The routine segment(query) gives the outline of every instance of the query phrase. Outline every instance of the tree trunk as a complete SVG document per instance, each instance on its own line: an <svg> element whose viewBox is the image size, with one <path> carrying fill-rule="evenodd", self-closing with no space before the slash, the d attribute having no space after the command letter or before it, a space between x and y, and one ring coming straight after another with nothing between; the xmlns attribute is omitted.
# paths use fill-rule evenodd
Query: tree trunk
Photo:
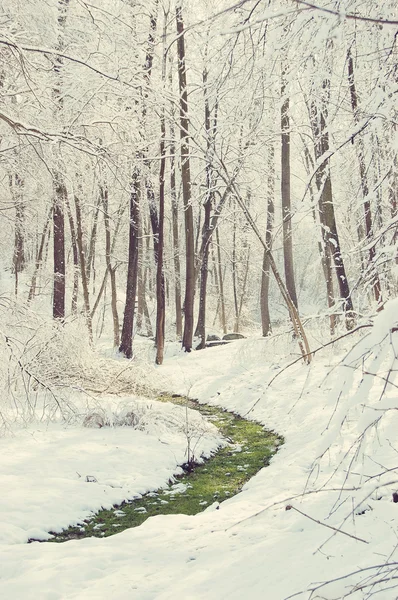
<svg viewBox="0 0 398 600"><path fill-rule="evenodd" d="M263 256L261 286L261 298L260 303L262 327L262 335L266 338L272 331L269 307L269 296L270 274L269 253L264 248ZM274 148L271 144L268 165L269 170L268 179L267 202L267 219L265 239L266 246L270 251L272 248L272 233L274 217L274 204L273 200L275 187L274 182L275 177L274 170Z"/></svg>
<svg viewBox="0 0 398 600"><path fill-rule="evenodd" d="M84 312L91 344L93 341L92 325L91 316L89 294L89 285L87 276L86 259L84 248L83 238L82 219L80 201L77 195L75 193L74 197L76 216L76 237L79 256L79 260L83 292Z"/></svg>
<svg viewBox="0 0 398 600"><path fill-rule="evenodd" d="M141 214L139 214L138 231L138 263L137 270L138 268L137 279L137 316L136 320L137 332L141 334L143 331L144 309L145 291L144 266L143 263L144 258L143 253L143 244L142 225L142 221Z"/></svg>
<svg viewBox="0 0 398 600"><path fill-rule="evenodd" d="M53 280L53 318L63 320L65 316L65 293L66 289L65 278L65 234L64 213L65 201L67 194L66 186L58 164L56 168L53 172L53 186L54 190L53 201L53 255L54 259ZM53 94L57 109L62 117L63 105L63 98L61 88L61 74L63 63L61 56L56 56L54 69L55 79ZM69 0L58 0L58 41L57 45L60 52L64 49L64 40L67 12L69 5Z"/></svg>
<svg viewBox="0 0 398 600"><path fill-rule="evenodd" d="M321 189L318 189L319 196L318 205L318 211L316 211L315 199L312 185L310 184L309 188L311 203L313 207L313 215L314 221L320 228L321 239L318 243L318 248L321 260L321 264L325 280L326 288L326 294L328 307L330 312L329 319L330 335L334 335L337 323L337 316L333 313L335 303L333 279L332 258L329 246L327 243L324 227L319 218L322 212L322 198ZM307 174L310 178L310 174L314 169L314 162L306 145L304 142L304 152Z"/></svg>
<svg viewBox="0 0 398 600"><path fill-rule="evenodd" d="M53 290L53 318L63 320L65 317L65 242L64 219L64 209L67 192L65 184L64 184L61 176L58 172L54 178L53 224L53 271L54 275Z"/></svg>
<svg viewBox="0 0 398 600"><path fill-rule="evenodd" d="M73 315L77 315L78 288L79 282L79 255L76 238L76 233L75 226L71 209L69 201L66 196L66 204L68 216L71 238L72 245L73 263L73 285L71 307L71 311Z"/></svg>
<svg viewBox="0 0 398 600"><path fill-rule="evenodd" d="M15 176L10 176L9 180L11 192L15 206L15 223L14 246L12 266L12 271L15 275L15 293L17 296L18 288L18 274L24 270L25 264L24 234L25 214L25 204L23 195L24 181L17 173Z"/></svg>
<svg viewBox="0 0 398 600"><path fill-rule="evenodd" d="M28 303L34 298L36 294L37 278L39 270L42 264L43 258L44 249L45 247L47 234L49 230L52 214L53 206L51 206L45 222L45 225L41 236L40 245L37 253L34 272L32 278L31 284L28 296Z"/></svg>
<svg viewBox="0 0 398 600"><path fill-rule="evenodd" d="M164 246L164 220L165 198L165 183L166 149L165 143L166 133L166 129L164 108L163 106L160 118L160 160L159 183L159 216L158 239L158 250L156 280L156 295L157 303L156 326L156 347L157 349L155 362L159 365L163 364L164 352L165 330L165 282L163 266ZM167 57L165 45L163 51L162 76L163 83L165 82L166 74L166 59ZM163 39L165 44L167 33L167 23L165 14L165 19L163 31Z"/></svg>
<svg viewBox="0 0 398 600"><path fill-rule="evenodd" d="M93 272L93 292L94 294L95 272L95 250L97 237L98 221L99 213L100 209L101 197L99 196L96 204L92 227L91 230L90 240L88 248L88 253L86 262L87 280L90 284L91 275Z"/></svg>
<svg viewBox="0 0 398 600"><path fill-rule="evenodd" d="M222 269L221 249L219 235L219 230L217 226L216 231L217 254L218 274L219 285L220 297L220 308L221 324L224 334L228 333L227 332L227 327L225 306L224 285Z"/></svg>
<svg viewBox="0 0 398 600"><path fill-rule="evenodd" d="M174 130L171 125L171 136L172 142L170 148L171 159L170 184L170 188L172 215L173 256L174 268L174 284L175 304L176 326L176 334L178 339L180 340L182 336L182 315L181 292L181 273L180 258L179 235L178 208L178 203L176 189L175 158Z"/></svg>
<svg viewBox="0 0 398 600"><path fill-rule="evenodd" d="M186 352L190 352L192 348L193 334L193 319L195 284L194 239L194 233L193 212L191 200L191 182L189 148L189 129L188 108L186 76L185 53L184 26L181 5L179 4L176 9L178 67L180 100L180 128L181 150L181 170L183 199L185 219L186 263L186 274L184 308L184 329L182 346Z"/></svg>
<svg viewBox="0 0 398 600"><path fill-rule="evenodd" d="M232 246L232 278L233 288L234 310L235 315L234 322L234 332L238 333L239 331L238 291L237 288L237 270L236 247L236 212L234 212Z"/></svg>
<svg viewBox="0 0 398 600"><path fill-rule="evenodd" d="M283 73L281 94L282 98L281 119L281 191L282 207L284 264L286 284L289 294L296 308L298 307L294 273L293 252L292 229L291 196L290 181L290 173L291 169L290 162L290 128L289 105L289 97L285 96L285 92L286 84L284 78L286 73Z"/></svg>
<svg viewBox="0 0 398 600"><path fill-rule="evenodd" d="M368 262L372 277L372 284L374 296L378 303L382 303L381 285L375 262L376 256L375 244L373 243L373 232L372 215L369 194L369 190L365 160L365 151L363 139L359 134L353 141L357 146L357 153L359 164L360 178L363 200L366 243L369 247L369 257ZM348 77L350 92L351 105L354 117L355 124L358 125L359 121L359 116L358 97L356 89L354 73L354 64L352 54L349 48L348 55Z"/></svg>
<svg viewBox="0 0 398 600"><path fill-rule="evenodd" d="M203 76L205 118L206 142L206 200L204 204L204 220L202 232L202 241L200 253L201 257L199 311L195 335L200 337L200 342L196 349L203 349L206 345L206 313L207 291L208 271L210 240L212 234L211 227L211 212L214 202L212 156L214 147L217 122L218 103L216 101L213 125L211 125L211 113L209 103L207 81L208 74L206 69L204 69Z"/></svg>
<svg viewBox="0 0 398 600"><path fill-rule="evenodd" d="M138 220L139 208L140 186L140 174L137 167L133 170L132 183L132 188L130 198L130 214L129 237L128 264L126 291L126 298L120 346L119 350L125 357L130 359L133 355L132 346L135 306L135 301L137 288L138 260Z"/></svg>
<svg viewBox="0 0 398 600"><path fill-rule="evenodd" d="M321 159L322 156L329 151L329 135L327 127L327 109L324 101L322 107L318 109L317 103L313 102L311 108L311 122L314 136L315 152L315 157L317 161L323 160L317 170L316 175L317 186L320 191L319 208L320 222L321 222L324 245L328 247L334 263L340 294L343 304L343 309L345 316L346 328L349 330L353 328L355 323L355 319L350 291L340 244L335 216L329 159ZM325 81L323 85L324 90L328 90L329 86L329 82Z"/></svg>
<svg viewBox="0 0 398 600"><path fill-rule="evenodd" d="M205 348L206 342L206 306L207 288L208 272L209 250L209 242L207 242L204 249L201 265L200 292L198 320L195 335L201 338L197 349L201 349ZM203 229L203 236L205 236L210 227L210 219L212 203L210 187L208 190L208 196L204 206L205 211Z"/></svg>
<svg viewBox="0 0 398 600"><path fill-rule="evenodd" d="M120 342L119 325L119 319L117 307L116 269L116 268L112 266L111 259L111 238L109 210L108 193L107 187L101 187L100 196L102 200L104 213L105 239L105 257L108 274L109 273L111 285L111 304L113 323L113 342L114 348L118 347Z"/></svg>

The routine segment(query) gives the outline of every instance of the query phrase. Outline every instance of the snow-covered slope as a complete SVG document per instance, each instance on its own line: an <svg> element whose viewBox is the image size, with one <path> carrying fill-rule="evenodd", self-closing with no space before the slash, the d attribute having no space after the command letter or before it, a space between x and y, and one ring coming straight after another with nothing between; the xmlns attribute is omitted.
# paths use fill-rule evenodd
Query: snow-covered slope
<svg viewBox="0 0 398 600"><path fill-rule="evenodd" d="M115 600L184 599L283 600L303 590L302 598L375 598L382 600L395 600L398 594L396 566L383 566L397 561L398 504L392 502L392 493L398 491L397 464L398 450L396 389L389 384L380 404L379 399L385 383L385 369L390 366L396 343L389 331L397 303L392 303L390 314L381 318L372 332L380 331L379 339L372 339L373 353L366 349L366 339L346 361L347 366L330 367L338 363L339 354L329 349L319 353L309 368L300 362L286 370L268 385L286 361L269 339L253 338L187 355L173 352L158 371L160 386L251 416L285 436L285 444L273 459L270 466L260 471L237 496L222 503L218 511L213 505L197 516L161 516L147 520L142 526L105 539L90 539L57 544L15 544L24 540L21 531L42 530L68 520L78 520L86 509L95 508L102 493L107 502L118 501L125 491L142 492L145 487L156 487L175 470L176 459L184 454L184 437L171 432L166 446L153 435L127 429L69 430L25 431L1 442L1 462L9 503L2 497L4 521L0 557L0 597L8 600L109 599ZM103 487L81 482L76 473L78 464L83 476L99 473L103 483L118 482L120 487ZM359 362L378 370L378 378L352 368ZM330 580L337 580L311 594L310 589ZM209 450L218 440L214 436L205 442ZM348 349L355 337L343 341ZM367 569L347 578L346 574ZM376 427L372 423L381 415Z"/></svg>

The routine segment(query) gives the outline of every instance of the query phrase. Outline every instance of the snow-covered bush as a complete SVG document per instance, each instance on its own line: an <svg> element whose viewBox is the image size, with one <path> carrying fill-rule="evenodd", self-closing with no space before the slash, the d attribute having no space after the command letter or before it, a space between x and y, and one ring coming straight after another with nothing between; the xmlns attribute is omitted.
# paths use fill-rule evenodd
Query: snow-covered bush
<svg viewBox="0 0 398 600"><path fill-rule="evenodd" d="M16 421L25 423L35 419L57 419L81 421L83 416L91 414L94 406L98 406L98 396L109 391L113 393L143 393L148 391L148 365L144 369L138 361L126 361L115 355L111 358L105 358L91 347L88 334L82 318L76 318L62 325L31 311L30 307L2 297L0 305L0 384L1 388L0 411L0 419L3 427L12 422Z"/></svg>

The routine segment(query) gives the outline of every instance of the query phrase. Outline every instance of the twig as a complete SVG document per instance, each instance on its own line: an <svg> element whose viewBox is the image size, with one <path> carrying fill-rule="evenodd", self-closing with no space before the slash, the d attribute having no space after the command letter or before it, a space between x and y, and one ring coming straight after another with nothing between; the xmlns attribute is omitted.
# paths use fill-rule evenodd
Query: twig
<svg viewBox="0 0 398 600"><path fill-rule="evenodd" d="M226 528L225 531L229 529L233 528L242 523L258 516L267 510L274 507L279 505L284 504L289 501L305 496L319 493L330 492L341 492L341 488L325 488L323 489L319 489L307 491L301 493L279 501L276 501L269 505L263 508L257 512L249 516L242 519ZM357 487L350 488L343 488L343 491L357 491L361 488Z"/></svg>
<svg viewBox="0 0 398 600"><path fill-rule="evenodd" d="M289 600L293 598L303 594L309 592L313 593L326 586L336 582L344 580L356 575L361 574L367 571L378 569L381 569L398 566L398 562L387 562L387 563L375 565L356 570L347 574L316 585L314 587L310 587L306 590L301 591L293 594L285 598L284 600Z"/></svg>
<svg viewBox="0 0 398 600"><path fill-rule="evenodd" d="M369 542L361 538L355 536L342 530L326 524L316 519L315 519L303 512L291 505L287 505L284 510L294 510L312 521L334 531L345 535L358 541L360 541L364 543L369 544Z"/></svg>

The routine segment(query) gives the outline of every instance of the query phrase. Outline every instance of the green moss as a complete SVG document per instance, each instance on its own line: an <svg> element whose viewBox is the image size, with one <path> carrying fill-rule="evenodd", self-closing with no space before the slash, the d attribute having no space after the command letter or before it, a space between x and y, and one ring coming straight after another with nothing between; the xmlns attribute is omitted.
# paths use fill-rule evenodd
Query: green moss
<svg viewBox="0 0 398 600"><path fill-rule="evenodd" d="M197 514L216 501L221 502L239 492L244 484L263 467L269 465L269 460L283 441L276 433L265 430L261 424L247 420L216 407L200 404L182 397L163 395L158 400L168 401L197 410L218 427L222 434L231 443L219 449L212 457L201 464L184 465L185 472L163 489L149 493L138 499L115 507L111 510L101 510L92 519L88 519L78 527L71 527L60 533L51 532L55 536L53 541L60 542L67 540L92 536L107 537L128 528L140 525L149 517L161 514L183 514L192 515ZM176 492L176 484L185 484L181 493Z"/></svg>

